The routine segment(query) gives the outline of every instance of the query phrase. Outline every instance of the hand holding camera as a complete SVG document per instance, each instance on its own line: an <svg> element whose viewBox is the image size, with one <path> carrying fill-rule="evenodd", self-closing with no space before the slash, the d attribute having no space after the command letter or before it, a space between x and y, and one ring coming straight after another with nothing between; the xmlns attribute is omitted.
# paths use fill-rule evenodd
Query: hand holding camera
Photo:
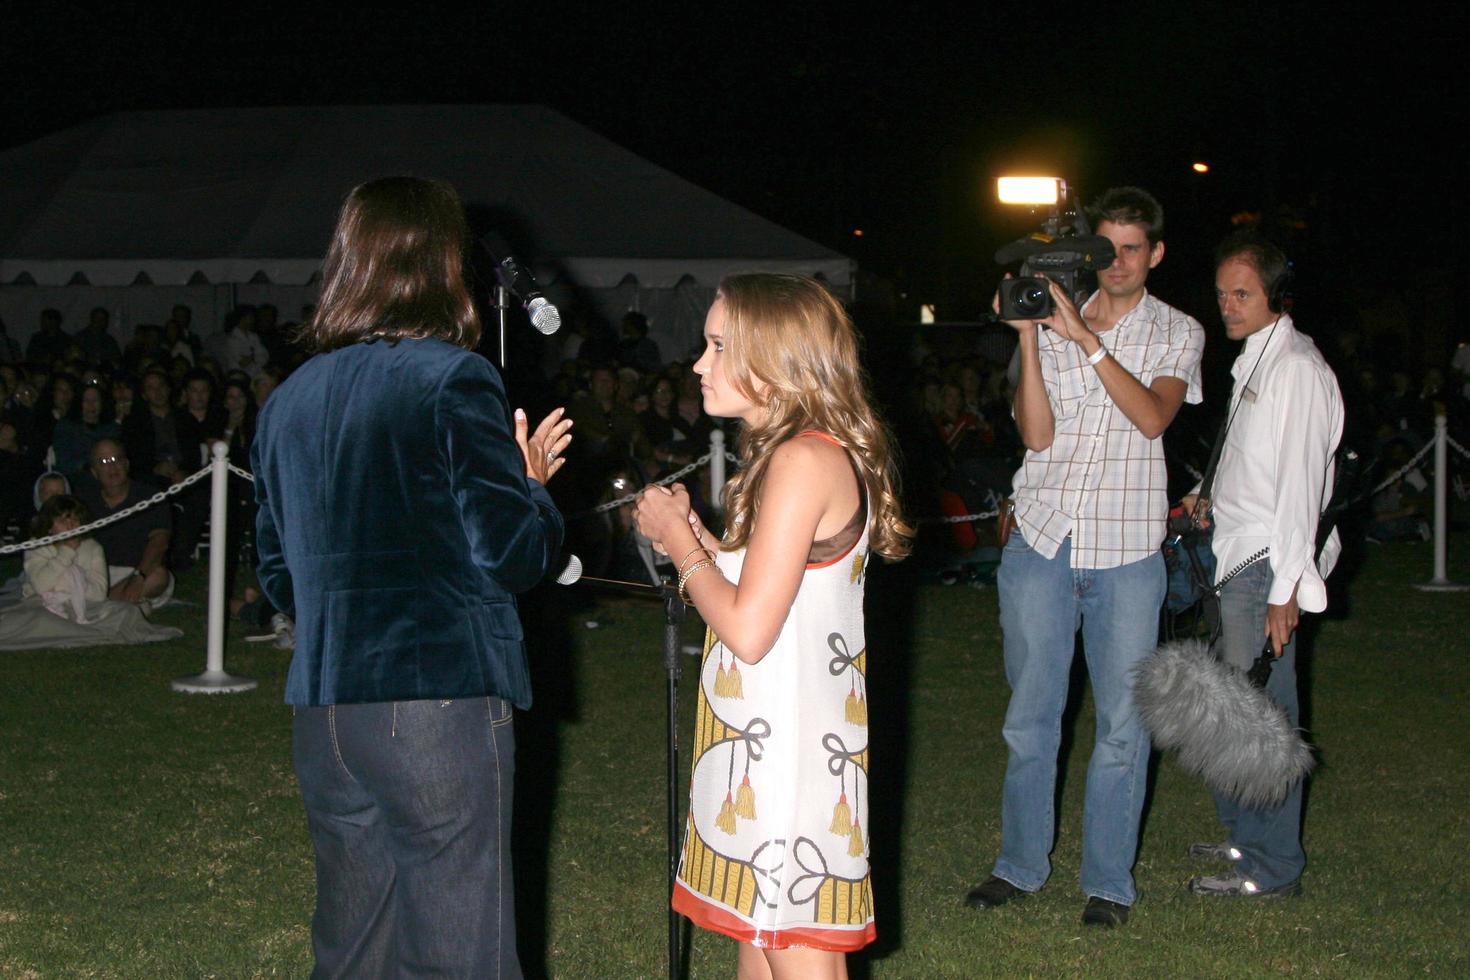
<svg viewBox="0 0 1470 980"><path fill-rule="evenodd" d="M1058 283L1045 277L1012 278L1008 272L1000 285L992 304L998 318L1019 330L1039 325L1052 329L1070 341L1081 344L1086 336L1092 335L1070 295ZM1017 293L1024 293L1022 304L1026 310L1034 309L1038 311L1034 316L1016 312L1016 298ZM1033 293L1042 295L1042 300L1034 300Z"/></svg>

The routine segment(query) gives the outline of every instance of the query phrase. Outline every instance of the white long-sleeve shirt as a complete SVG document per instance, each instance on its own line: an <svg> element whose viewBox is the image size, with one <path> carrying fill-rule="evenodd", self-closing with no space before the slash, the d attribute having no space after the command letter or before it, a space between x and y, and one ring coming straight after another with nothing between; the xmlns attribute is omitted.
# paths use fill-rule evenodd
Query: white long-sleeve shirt
<svg viewBox="0 0 1470 980"><path fill-rule="evenodd" d="M1320 613L1328 604L1324 579L1335 563L1341 549L1334 529L1318 561L1314 561L1318 520L1332 493L1333 455L1341 439L1345 412L1337 379L1311 339L1296 330L1289 315L1282 315L1274 328L1267 327L1249 336L1231 371L1235 379L1230 409L1234 414L1219 461L1213 491L1214 550L1219 579L1260 550L1268 548L1272 579L1268 603L1286 605L1294 590L1301 610Z"/></svg>
<svg viewBox="0 0 1470 980"><path fill-rule="evenodd" d="M256 333L237 328L225 335L220 345L220 359L222 370L226 371L239 370L254 378L268 359L268 352Z"/></svg>

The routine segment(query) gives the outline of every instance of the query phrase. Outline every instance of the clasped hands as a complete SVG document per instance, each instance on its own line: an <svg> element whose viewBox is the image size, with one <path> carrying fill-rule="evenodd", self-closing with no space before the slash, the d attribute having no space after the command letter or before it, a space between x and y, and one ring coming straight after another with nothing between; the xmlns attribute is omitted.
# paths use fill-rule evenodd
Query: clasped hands
<svg viewBox="0 0 1470 980"><path fill-rule="evenodd" d="M651 542L658 554L669 555L670 545L699 546L707 543L709 534L692 508L691 498L686 487L679 482L666 487L652 484L645 487L635 505L634 516L638 531Z"/></svg>

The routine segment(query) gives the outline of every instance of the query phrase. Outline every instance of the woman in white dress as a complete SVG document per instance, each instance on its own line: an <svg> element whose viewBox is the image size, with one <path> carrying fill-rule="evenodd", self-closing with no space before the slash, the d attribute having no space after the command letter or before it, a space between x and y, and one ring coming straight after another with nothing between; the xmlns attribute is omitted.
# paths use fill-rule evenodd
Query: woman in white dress
<svg viewBox="0 0 1470 980"><path fill-rule="evenodd" d="M739 472L724 488L728 531L720 541L700 523L682 486L646 488L636 510L640 530L677 562L681 586L710 628L699 688L689 819L673 907L695 923L738 940L740 978L846 977L845 955L876 938L868 860L866 651L861 596L869 552L894 560L907 554L912 533L899 513L887 433L869 403L851 321L839 303L814 279L751 273L724 280L705 323L706 351L695 365L707 414L742 419Z"/></svg>

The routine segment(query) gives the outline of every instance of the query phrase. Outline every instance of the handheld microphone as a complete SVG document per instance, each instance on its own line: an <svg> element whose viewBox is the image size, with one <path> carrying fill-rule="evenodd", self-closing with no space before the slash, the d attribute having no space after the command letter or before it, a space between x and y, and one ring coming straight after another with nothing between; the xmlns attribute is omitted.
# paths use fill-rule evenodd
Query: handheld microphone
<svg viewBox="0 0 1470 980"><path fill-rule="evenodd" d="M554 334L562 326L559 310L544 296L530 271L516 259L503 239L491 232L483 241L496 263L496 274L501 286L519 299L535 328L544 335Z"/></svg>

